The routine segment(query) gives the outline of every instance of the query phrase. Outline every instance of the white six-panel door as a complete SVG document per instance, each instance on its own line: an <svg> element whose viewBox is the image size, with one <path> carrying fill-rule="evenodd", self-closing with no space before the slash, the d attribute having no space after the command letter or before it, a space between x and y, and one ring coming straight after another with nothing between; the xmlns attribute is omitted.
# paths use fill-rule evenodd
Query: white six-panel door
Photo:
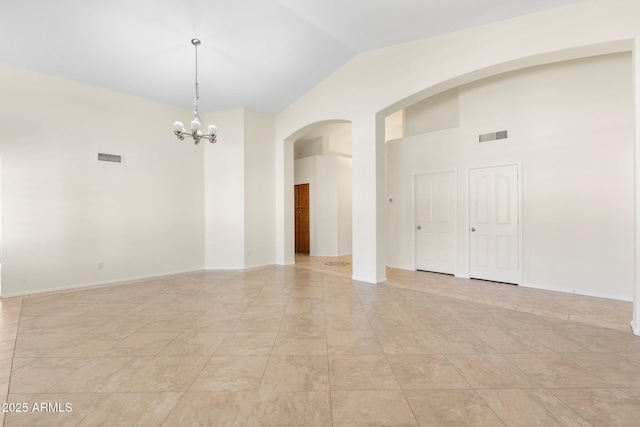
<svg viewBox="0 0 640 427"><path fill-rule="evenodd" d="M498 167L471 169L469 173L470 241L470 277L487 280L509 283L519 283L519 260L518 165L508 165Z"/></svg>
<svg viewBox="0 0 640 427"><path fill-rule="evenodd" d="M455 185L455 172L444 172L417 175L415 179L415 217L416 227L415 232L416 252L415 257L416 269L451 274L455 273L456 230L455 209L456 192Z"/></svg>

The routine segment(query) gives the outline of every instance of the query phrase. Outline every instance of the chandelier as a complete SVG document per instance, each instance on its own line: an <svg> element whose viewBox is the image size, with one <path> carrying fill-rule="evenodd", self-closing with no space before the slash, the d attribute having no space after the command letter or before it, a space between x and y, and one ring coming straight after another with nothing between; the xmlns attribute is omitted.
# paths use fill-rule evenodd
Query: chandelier
<svg viewBox="0 0 640 427"><path fill-rule="evenodd" d="M201 43L199 39L194 38L191 41L195 48L195 91L194 114L194 118L190 124L190 132L186 131L182 122L176 121L173 126L174 133L179 140L184 140L185 137L192 137L196 145L198 145L201 139L206 139L213 143L217 142L217 127L214 125L208 125L208 133L204 133L201 129L203 127L198 108L199 94L198 73L197 50Z"/></svg>

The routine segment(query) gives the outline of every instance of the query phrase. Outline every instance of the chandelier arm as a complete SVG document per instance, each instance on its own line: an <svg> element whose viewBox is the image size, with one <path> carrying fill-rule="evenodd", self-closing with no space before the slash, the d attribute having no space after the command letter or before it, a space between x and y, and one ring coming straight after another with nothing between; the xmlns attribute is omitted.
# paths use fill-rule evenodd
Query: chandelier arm
<svg viewBox="0 0 640 427"><path fill-rule="evenodd" d="M174 134L180 136L193 136L193 132L183 131L174 131ZM203 132L201 136L200 134L200 137L217 137L217 135Z"/></svg>

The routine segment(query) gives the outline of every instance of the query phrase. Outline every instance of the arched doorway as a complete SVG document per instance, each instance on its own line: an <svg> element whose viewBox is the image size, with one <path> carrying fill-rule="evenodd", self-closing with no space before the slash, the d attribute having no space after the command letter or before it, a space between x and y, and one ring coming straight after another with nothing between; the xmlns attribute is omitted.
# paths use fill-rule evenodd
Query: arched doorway
<svg viewBox="0 0 640 427"><path fill-rule="evenodd" d="M284 179L284 227L283 231L284 237L283 248L278 249L278 255L282 254L284 264L291 264L295 262L295 230L296 206L294 200L295 184L310 184L311 205L309 238L311 238L309 256L338 256L351 252L351 192L345 191L345 184L340 189L337 183L349 181L347 190L350 190L350 174L351 158L350 141L351 135L350 120L326 120L305 126L285 139L283 158L286 173Z"/></svg>

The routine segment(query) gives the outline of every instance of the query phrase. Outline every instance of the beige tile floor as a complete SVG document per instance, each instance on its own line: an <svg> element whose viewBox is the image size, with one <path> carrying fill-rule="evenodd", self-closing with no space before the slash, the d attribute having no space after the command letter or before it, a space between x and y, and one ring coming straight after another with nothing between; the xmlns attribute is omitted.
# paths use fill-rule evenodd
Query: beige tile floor
<svg viewBox="0 0 640 427"><path fill-rule="evenodd" d="M376 285L350 281L350 266L326 266L326 261L351 261L348 257L337 259L298 257L296 266L264 268L241 272L201 272L103 287L0 300L0 385L6 426L162 426L204 425L219 426L443 426L537 426L638 426L640 418L640 339L630 334L631 303L543 291L427 273L388 270L388 283ZM26 403L27 413L14 412ZM48 411L34 411L49 402ZM68 402L72 411L63 412Z"/></svg>

